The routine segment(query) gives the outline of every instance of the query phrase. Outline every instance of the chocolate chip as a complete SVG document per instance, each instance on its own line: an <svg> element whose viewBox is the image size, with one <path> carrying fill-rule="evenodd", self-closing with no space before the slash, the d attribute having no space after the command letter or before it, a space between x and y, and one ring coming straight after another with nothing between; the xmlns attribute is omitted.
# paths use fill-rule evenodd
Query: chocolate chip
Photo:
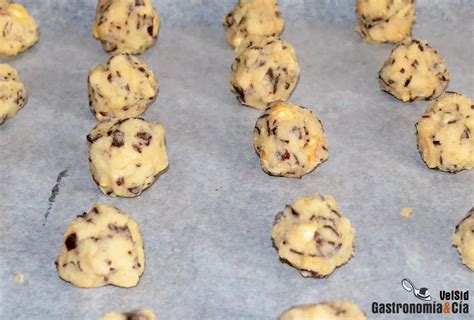
<svg viewBox="0 0 474 320"><path fill-rule="evenodd" d="M289 154L288 150L285 150L284 154L280 154L281 160L284 161L290 159L290 152Z"/></svg>
<svg viewBox="0 0 474 320"><path fill-rule="evenodd" d="M238 86L234 85L233 84L233 89L234 89L238 96L237 95L238 100L242 103L245 103L245 94L242 88Z"/></svg>
<svg viewBox="0 0 474 320"><path fill-rule="evenodd" d="M133 188L128 188L128 191L136 195L138 195L141 191L142 190L138 187L131 187Z"/></svg>
<svg viewBox="0 0 474 320"><path fill-rule="evenodd" d="M296 216L297 217L301 216L300 215L300 213L296 211L293 207L290 207L292 215Z"/></svg>
<svg viewBox="0 0 474 320"><path fill-rule="evenodd" d="M65 241L65 244L68 251L74 250L77 246L77 237L76 233L72 233L70 234L69 234Z"/></svg>
<svg viewBox="0 0 474 320"><path fill-rule="evenodd" d="M141 141L140 144L143 144L146 146L149 146L152 139L152 137L149 133L145 132L139 132L135 135L141 140L143 140L143 143Z"/></svg>
<svg viewBox="0 0 474 320"><path fill-rule="evenodd" d="M412 79L412 76L410 76L405 82L404 87L407 87L410 83Z"/></svg>
<svg viewBox="0 0 474 320"><path fill-rule="evenodd" d="M145 5L145 1L143 0L136 0L135 2L135 6L143 6Z"/></svg>
<svg viewBox="0 0 474 320"><path fill-rule="evenodd" d="M124 183L124 178L123 177L119 177L121 178L117 179L116 183L119 187L120 186Z"/></svg>
<svg viewBox="0 0 474 320"><path fill-rule="evenodd" d="M295 250L291 248L290 249L291 252L296 254L299 255L304 255L302 252Z"/></svg>
<svg viewBox="0 0 474 320"><path fill-rule="evenodd" d="M469 128L466 127L461 136L461 140L464 139L469 139L470 137L470 132Z"/></svg>
<svg viewBox="0 0 474 320"><path fill-rule="evenodd" d="M124 144L124 133L118 130L116 130L112 132L113 139L112 144L113 147L122 147Z"/></svg>
<svg viewBox="0 0 474 320"><path fill-rule="evenodd" d="M93 136L89 134L88 136L87 134L87 141L91 143L93 143L102 137L102 134L98 134L94 136Z"/></svg>
<svg viewBox="0 0 474 320"><path fill-rule="evenodd" d="M111 231L116 233L125 232L129 231L129 230L128 226L125 226L121 227L115 224L110 223L109 222L108 227Z"/></svg>
<svg viewBox="0 0 474 320"><path fill-rule="evenodd" d="M153 25L150 25L147 29L148 34L153 37Z"/></svg>

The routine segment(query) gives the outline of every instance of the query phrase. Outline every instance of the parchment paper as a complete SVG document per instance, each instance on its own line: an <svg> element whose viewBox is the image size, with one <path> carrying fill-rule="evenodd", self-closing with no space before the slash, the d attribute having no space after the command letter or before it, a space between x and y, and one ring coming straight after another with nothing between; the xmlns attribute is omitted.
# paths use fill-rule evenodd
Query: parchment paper
<svg viewBox="0 0 474 320"><path fill-rule="evenodd" d="M474 173L465 171L454 175L427 169L416 150L415 124L427 102L404 104L379 90L376 74L393 46L363 44L354 30L354 2L347 0L279 0L287 23L283 37L296 47L302 73L291 101L314 109L326 128L331 159L301 180L267 176L261 169L250 138L259 111L241 106L227 88L233 52L226 42L220 18L234 5L232 0L163 0L156 3L163 21L157 45L139 57L155 71L160 85L160 95L143 117L165 124L170 168L150 189L135 199L113 199L100 194L88 170L86 135L96 122L88 109L86 82L88 69L109 58L89 32L95 12L95 0L22 1L41 24L41 40L33 49L14 58L1 58L17 68L30 96L26 108L0 128L0 319L95 319L109 311L152 307L160 319L274 319L292 305L346 298L359 304L371 319L449 319L454 317L399 315L378 316L371 313L371 302L418 302L414 296L401 288L400 281L408 277L419 287L428 287L436 301L440 290L471 290L470 309L474 315L473 290L474 274L462 265L451 241L455 226L474 204ZM59 279L54 265L66 227L76 215L89 210L95 202L112 204L131 214L140 223L146 246L146 270L137 288L123 289L110 286L98 289L79 289ZM299 195L332 194L357 231L355 257L326 279L304 279L292 268L280 262L270 240L274 216ZM419 0L415 36L427 40L444 58L453 78L448 89L474 97L474 2L467 0L440 1ZM412 207L415 214L406 220L398 215L402 207ZM22 285L14 280L17 273L25 274L26 280Z"/></svg>

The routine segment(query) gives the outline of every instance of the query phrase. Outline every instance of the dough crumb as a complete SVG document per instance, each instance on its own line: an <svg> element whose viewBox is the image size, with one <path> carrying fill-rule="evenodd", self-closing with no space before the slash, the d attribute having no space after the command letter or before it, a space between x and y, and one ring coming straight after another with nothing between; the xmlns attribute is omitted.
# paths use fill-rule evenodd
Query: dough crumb
<svg viewBox="0 0 474 320"><path fill-rule="evenodd" d="M15 276L15 281L21 284L22 283L24 283L25 279L25 278L24 274L20 273L17 273Z"/></svg>
<svg viewBox="0 0 474 320"><path fill-rule="evenodd" d="M408 207L406 207L402 209L400 213L400 216L407 218L411 216L413 213L413 209Z"/></svg>

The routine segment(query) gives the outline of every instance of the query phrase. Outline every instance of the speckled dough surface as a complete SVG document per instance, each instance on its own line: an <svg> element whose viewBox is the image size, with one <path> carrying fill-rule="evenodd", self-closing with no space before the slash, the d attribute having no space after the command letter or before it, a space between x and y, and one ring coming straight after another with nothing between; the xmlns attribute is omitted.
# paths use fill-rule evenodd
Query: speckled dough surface
<svg viewBox="0 0 474 320"><path fill-rule="evenodd" d="M248 36L257 36L261 37L274 36L278 36L284 31L284 20L278 7L278 4L276 0L240 0L234 7L224 18L224 26L226 30L226 34L229 44L236 48L240 46L243 40Z"/></svg>
<svg viewBox="0 0 474 320"><path fill-rule="evenodd" d="M106 63L97 66L90 70L88 80L88 86L90 105L91 110L98 121L108 118L124 119L138 116L142 114L155 99L158 91L158 83L152 71L143 63L137 58L128 54L120 54L110 58Z"/></svg>
<svg viewBox="0 0 474 320"><path fill-rule="evenodd" d="M160 18L152 3L152 0L98 0L96 16L93 24L92 31L93 36L102 42L104 50L112 54L125 53L140 54L155 44L160 24Z"/></svg>
<svg viewBox="0 0 474 320"><path fill-rule="evenodd" d="M264 109L271 103L277 101L285 101L289 98L297 83L300 71L295 51L291 44L273 37L266 38L247 38L239 49L236 50L236 56L231 68L231 78L230 85L231 91L235 93L238 99L242 104L259 109Z"/></svg>
<svg viewBox="0 0 474 320"><path fill-rule="evenodd" d="M26 90L23 84L20 80L17 72L14 68L7 64L0 64L0 126L8 119L14 117L21 108L26 104L27 96Z"/></svg>
<svg viewBox="0 0 474 320"><path fill-rule="evenodd" d="M277 250L280 258L299 270L304 277L325 277L329 275L338 267L346 263L353 256L355 237L355 232L349 220L340 213L334 197L317 195L313 196L299 197L293 204L288 206L276 216L272 234L273 243Z"/></svg>
<svg viewBox="0 0 474 320"><path fill-rule="evenodd" d="M325 303L296 306L286 311L280 316L278 320L365 320L367 319L364 313L357 304L349 301L330 301Z"/></svg>
<svg viewBox="0 0 474 320"><path fill-rule="evenodd" d="M460 222L456 227L455 232L453 239L453 244L456 248L461 258L463 264L467 266L470 270L474 271L474 206Z"/></svg>
<svg viewBox="0 0 474 320"><path fill-rule="evenodd" d="M444 62L435 49L431 48L426 41L420 41L412 39L406 39L395 48L392 51L388 59L384 64L379 72L379 82L382 89L397 98L405 102L410 102L416 100L428 100L435 99L444 92L448 85L450 76Z"/></svg>
<svg viewBox="0 0 474 320"><path fill-rule="evenodd" d="M128 215L111 206L96 204L89 213L80 215L70 224L65 233L62 248L56 263L59 276L64 280L69 282L78 287L91 288L104 286L109 284L122 287L133 287L137 284L145 266L144 245L138 224Z"/></svg>
<svg viewBox="0 0 474 320"><path fill-rule="evenodd" d="M90 168L94 179L102 192L110 196L133 197L140 195L142 191L149 187L162 172L168 167L168 163L165 142L164 129L159 123L151 123L139 118L132 118L118 121L103 121L94 128L87 137L89 144L89 154Z"/></svg>
<svg viewBox="0 0 474 320"><path fill-rule="evenodd" d="M416 0L357 0L356 5L356 30L366 42L373 43L379 43L388 42L397 43L408 37L411 37L412 31L412 26L416 18Z"/></svg>
<svg viewBox="0 0 474 320"><path fill-rule="evenodd" d="M432 102L420 118L416 126L417 130L418 148L423 159L428 167L450 172L457 172L462 170L474 168L474 104L472 100L460 94L452 92L448 92L438 100Z"/></svg>
<svg viewBox="0 0 474 320"><path fill-rule="evenodd" d="M38 26L33 17L29 15L27 9L20 4L11 2L4 0L0 0L0 55L13 56L28 49L37 43L39 39L39 31Z"/></svg>
<svg viewBox="0 0 474 320"><path fill-rule="evenodd" d="M283 103L277 103L268 108L261 114L256 123L253 136L253 141L255 149L260 158L261 165L264 171L272 175L290 177L301 177L315 169L320 164L328 159L328 148L324 130L320 121L311 110L288 102Z"/></svg>
<svg viewBox="0 0 474 320"><path fill-rule="evenodd" d="M128 312L112 312L108 313L103 316L102 316L100 320L154 320L156 319L155 315L151 309L142 309L144 310L139 310Z"/></svg>

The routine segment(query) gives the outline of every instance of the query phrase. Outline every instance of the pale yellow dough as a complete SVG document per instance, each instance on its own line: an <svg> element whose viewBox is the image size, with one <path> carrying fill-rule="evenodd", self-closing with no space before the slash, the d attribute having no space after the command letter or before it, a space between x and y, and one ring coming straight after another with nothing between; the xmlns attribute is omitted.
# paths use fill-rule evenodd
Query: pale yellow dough
<svg viewBox="0 0 474 320"><path fill-rule="evenodd" d="M285 101L289 98L297 83L300 70L295 51L291 44L274 37L266 38L247 38L239 49L236 50L236 56L231 67L231 78L230 85L231 91L235 93L238 99L242 104L259 109L264 109L270 104L277 101Z"/></svg>
<svg viewBox="0 0 474 320"><path fill-rule="evenodd" d="M296 306L284 312L277 320L367 320L366 316L357 304L349 301L330 301L325 303Z"/></svg>
<svg viewBox="0 0 474 320"><path fill-rule="evenodd" d="M13 56L28 49L37 43L39 39L39 31L38 26L33 17L29 15L27 9L20 4L4 0L0 0L0 55Z"/></svg>
<svg viewBox="0 0 474 320"><path fill-rule="evenodd" d="M229 44L235 48L239 47L245 38L249 36L267 37L270 36L278 36L284 31L284 20L279 9L278 4L276 0L239 0L232 10L224 17L224 26L226 30L226 34Z"/></svg>
<svg viewBox="0 0 474 320"><path fill-rule="evenodd" d="M142 114L155 99L158 92L158 83L152 71L143 63L137 58L128 54L120 54L112 57L105 63L97 66L90 70L88 80L88 85L90 105L91 110L99 122L106 118L124 119L138 116Z"/></svg>
<svg viewBox="0 0 474 320"><path fill-rule="evenodd" d="M417 132L418 148L423 159L427 166L431 168L454 173L463 170L469 170L474 168L474 104L472 100L467 97L457 93L452 92L448 92L443 96L430 104L427 109L420 118L416 126Z"/></svg>
<svg viewBox="0 0 474 320"><path fill-rule="evenodd" d="M26 90L18 75L17 70L7 64L0 64L0 126L8 119L14 117L17 113L26 103L27 99L27 95Z"/></svg>
<svg viewBox="0 0 474 320"><path fill-rule="evenodd" d="M453 244L457 249L462 261L462 263L472 271L474 271L474 206L461 221L456 227L454 236L453 237Z"/></svg>
<svg viewBox="0 0 474 320"><path fill-rule="evenodd" d="M139 310L128 312L112 312L108 313L103 316L102 316L100 320L154 320L156 319L155 315L151 309L142 309L144 310Z"/></svg>
<svg viewBox="0 0 474 320"><path fill-rule="evenodd" d="M356 30L365 41L371 43L381 43L385 42L398 43L407 37L411 37L412 31L412 26L416 18L416 0L357 0L356 5Z"/></svg>
<svg viewBox="0 0 474 320"><path fill-rule="evenodd" d="M328 159L328 148L324 130L320 121L312 111L306 108L286 102L284 103L277 103L266 109L257 120L254 131L253 138L254 147L259 156L263 170L269 174L276 176L295 177L299 178L315 169L319 165Z"/></svg>
<svg viewBox="0 0 474 320"><path fill-rule="evenodd" d="M160 18L152 3L152 0L98 0L96 16L92 29L92 33L94 37L102 42L104 50L112 54L125 53L136 54L140 54L155 44L160 24Z"/></svg>
<svg viewBox="0 0 474 320"><path fill-rule="evenodd" d="M299 197L293 204L288 206L276 216L272 234L273 245L277 248L279 257L299 270L304 277L327 277L338 267L349 261L353 254L355 238L355 231L348 219L342 215L338 208L334 197L316 195L314 196Z"/></svg>
<svg viewBox="0 0 474 320"><path fill-rule="evenodd" d="M90 288L111 285L123 287L131 287L136 286L144 270L145 264L144 245L138 224L128 215L111 206L96 204L89 213L80 215L70 224L65 233L63 243L60 254L56 262L57 270L60 277L78 287Z"/></svg>
<svg viewBox="0 0 474 320"><path fill-rule="evenodd" d="M413 212L413 209L408 207L404 207L406 208L402 208L402 210L400 212L400 216L405 217L403 218L408 218L412 216Z"/></svg>
<svg viewBox="0 0 474 320"><path fill-rule="evenodd" d="M136 197L153 183L158 176L168 167L168 163L165 142L164 129L159 123L151 123L139 118L131 118L126 120L100 122L90 133L87 137L89 144L89 154L90 168L94 179L102 192L110 196L129 197Z"/></svg>
<svg viewBox="0 0 474 320"><path fill-rule="evenodd" d="M392 51L389 57L379 72L379 81L381 89L389 93L398 99L406 102L410 102L416 100L429 100L434 99L441 95L447 87L450 79L450 75L446 67L444 62L437 52L437 51L430 47L426 41L420 41L413 39L406 39L396 47Z"/></svg>

